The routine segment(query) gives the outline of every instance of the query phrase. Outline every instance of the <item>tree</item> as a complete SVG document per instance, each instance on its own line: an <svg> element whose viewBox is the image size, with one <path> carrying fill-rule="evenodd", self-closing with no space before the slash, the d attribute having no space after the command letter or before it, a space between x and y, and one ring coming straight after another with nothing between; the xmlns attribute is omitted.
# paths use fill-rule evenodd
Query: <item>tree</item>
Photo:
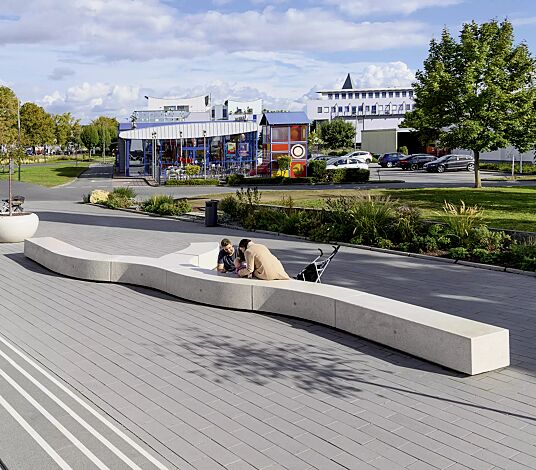
<svg viewBox="0 0 536 470"><path fill-rule="evenodd" d="M101 116L93 120L91 124L97 129L99 136L99 144L101 148L103 157L105 153L105 148L110 146L111 143L117 140L118 134L118 128L119 122L114 118L110 118L105 116Z"/></svg>
<svg viewBox="0 0 536 470"><path fill-rule="evenodd" d="M27 102L20 108L20 113L22 140L26 145L39 145L52 144L55 139L54 130L55 132L55 125L52 116L46 112L43 108L31 102Z"/></svg>
<svg viewBox="0 0 536 470"><path fill-rule="evenodd" d="M55 128L55 136L57 144L64 149L70 144L74 144L79 141L80 127L79 120L76 120L69 111L65 113L54 116Z"/></svg>
<svg viewBox="0 0 536 470"><path fill-rule="evenodd" d="M458 43L445 28L439 41L431 40L429 54L424 63L424 70L416 72L416 81L413 85L415 94L415 109L407 114L400 127L414 128L423 139L437 139L441 145L452 148L466 148L472 150L475 160L475 187L481 187L479 164L481 152L494 150L514 144L520 150L534 148L536 137L535 122L535 96L536 64L525 43L515 46L513 42L513 26L507 21L500 23L493 21L479 25L475 21L463 25Z"/></svg>
<svg viewBox="0 0 536 470"><path fill-rule="evenodd" d="M99 144L100 140L97 128L91 124L82 127L81 131L80 138L85 147L89 150L91 156L91 151Z"/></svg>
<svg viewBox="0 0 536 470"><path fill-rule="evenodd" d="M18 134L17 125L18 99L14 92L9 88L5 86L0 86L0 147L16 143Z"/></svg>
<svg viewBox="0 0 536 470"><path fill-rule="evenodd" d="M319 137L329 148L333 149L351 147L353 144L356 132L354 126L350 123L342 119L335 119L331 121L321 124L318 130Z"/></svg>
<svg viewBox="0 0 536 470"><path fill-rule="evenodd" d="M319 146L323 144L323 140L319 137L319 133L316 129L309 132L308 141L308 145L310 149L316 149L317 154L319 150Z"/></svg>

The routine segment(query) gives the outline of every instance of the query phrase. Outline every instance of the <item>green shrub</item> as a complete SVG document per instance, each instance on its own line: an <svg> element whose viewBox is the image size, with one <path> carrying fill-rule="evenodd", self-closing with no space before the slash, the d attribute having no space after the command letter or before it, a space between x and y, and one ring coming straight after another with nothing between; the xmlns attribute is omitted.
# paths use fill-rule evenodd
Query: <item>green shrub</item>
<svg viewBox="0 0 536 470"><path fill-rule="evenodd" d="M132 199L136 198L136 194L132 187L120 187L116 188L112 191L111 195L118 195L116 196Z"/></svg>
<svg viewBox="0 0 536 470"><path fill-rule="evenodd" d="M307 173L309 177L315 178L319 180L324 180L326 176L326 168L327 162L320 160L309 160L307 166Z"/></svg>
<svg viewBox="0 0 536 470"><path fill-rule="evenodd" d="M130 207L133 203L132 199L114 191L114 192L110 193L108 198L103 204L112 209L126 208Z"/></svg>
<svg viewBox="0 0 536 470"><path fill-rule="evenodd" d="M492 252L486 249L480 248L474 248L472 252L473 257L483 263L490 264L495 264L498 259L500 255L499 253Z"/></svg>
<svg viewBox="0 0 536 470"><path fill-rule="evenodd" d="M395 202L388 197L366 195L365 197L356 197L351 199L353 199L348 211L349 221L354 228L354 233L361 237L365 244L374 244L378 238L388 238L388 234L390 227L394 221L396 216Z"/></svg>
<svg viewBox="0 0 536 470"><path fill-rule="evenodd" d="M176 201L172 196L166 195L153 195L142 204L143 211L164 215L180 215L192 210L191 205L185 200L180 200Z"/></svg>
<svg viewBox="0 0 536 470"><path fill-rule="evenodd" d="M460 205L456 205L445 201L443 209L445 217L445 221L448 228L448 234L456 239L460 246L468 247L471 242L471 235L474 229L479 226L483 215L481 210L476 206L466 206L464 201L460 201Z"/></svg>
<svg viewBox="0 0 536 470"><path fill-rule="evenodd" d="M82 195L82 199L83 203L89 203L90 201L91 194L89 192L88 194L84 194Z"/></svg>
<svg viewBox="0 0 536 470"><path fill-rule="evenodd" d="M185 167L185 171L186 175L191 176L195 176L200 174L201 169L199 165L188 165Z"/></svg>
<svg viewBox="0 0 536 470"><path fill-rule="evenodd" d="M488 163L480 162L480 169L484 170L497 171L506 173L511 174L512 167L511 163ZM523 174L531 175L536 174L536 165L531 163L523 163ZM520 174L520 167L519 163L515 163L514 168L514 174Z"/></svg>
<svg viewBox="0 0 536 470"><path fill-rule="evenodd" d="M536 270L536 238L531 238L522 242L516 242L511 245L508 253L505 254L505 261L509 264L524 270Z"/></svg>
<svg viewBox="0 0 536 470"><path fill-rule="evenodd" d="M396 208L396 219L393 225L393 238L402 242L408 242L412 240L415 235L420 233L422 229L421 215L419 209L411 206L404 205Z"/></svg>
<svg viewBox="0 0 536 470"><path fill-rule="evenodd" d="M226 182L228 185L233 186L242 184L245 179L245 176L241 174L232 174L227 177Z"/></svg>
<svg viewBox="0 0 536 470"><path fill-rule="evenodd" d="M334 184L339 184L345 182L346 169L331 169L330 170L326 170L326 173L327 181Z"/></svg>
<svg viewBox="0 0 536 470"><path fill-rule="evenodd" d="M387 249L391 249L394 247L394 243L389 239L382 238L378 238L376 242L377 246L380 248Z"/></svg>
<svg viewBox="0 0 536 470"><path fill-rule="evenodd" d="M239 215L239 202L236 196L232 195L227 195L220 201L219 205L219 209L226 214L232 219L238 219Z"/></svg>
<svg viewBox="0 0 536 470"><path fill-rule="evenodd" d="M479 225L472 230L470 235L469 244L475 249L480 248L489 251L505 251L510 245L512 240L510 236L504 232L500 231L490 231L486 225Z"/></svg>
<svg viewBox="0 0 536 470"><path fill-rule="evenodd" d="M369 181L370 172L369 170L361 169L347 168L349 169L344 169L345 173L343 182L365 182Z"/></svg>
<svg viewBox="0 0 536 470"><path fill-rule="evenodd" d="M287 155L282 155L284 156L281 156L277 159L278 163L278 169L282 171L286 171L290 169L290 166L292 159L291 157Z"/></svg>
<svg viewBox="0 0 536 470"><path fill-rule="evenodd" d="M165 184L167 186L187 186L206 185L215 186L219 184L219 180L217 179L191 178L193 179L175 180L167 180Z"/></svg>
<svg viewBox="0 0 536 470"><path fill-rule="evenodd" d="M454 248L450 248L448 251L448 256L453 259L463 260L469 258L469 251L464 247L456 247Z"/></svg>
<svg viewBox="0 0 536 470"><path fill-rule="evenodd" d="M408 152L408 147L406 146L402 146L399 148L399 152L405 154L403 155L408 155L409 151Z"/></svg>

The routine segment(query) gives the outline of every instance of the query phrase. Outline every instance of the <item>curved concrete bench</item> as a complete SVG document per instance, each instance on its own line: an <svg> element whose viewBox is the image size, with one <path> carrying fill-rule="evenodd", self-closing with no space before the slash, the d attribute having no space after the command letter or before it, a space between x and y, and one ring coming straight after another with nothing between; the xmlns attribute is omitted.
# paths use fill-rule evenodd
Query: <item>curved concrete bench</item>
<svg viewBox="0 0 536 470"><path fill-rule="evenodd" d="M331 326L461 372L472 375L509 366L509 332L505 329L358 291L324 284L315 284L292 280L280 281L262 281L219 274L211 269L215 264L218 248L217 243L193 243L186 249L158 258L111 255L86 251L52 238L35 238L25 240L25 256L55 272L84 280L127 283L154 288L181 298L214 306L286 315L316 322Z"/></svg>

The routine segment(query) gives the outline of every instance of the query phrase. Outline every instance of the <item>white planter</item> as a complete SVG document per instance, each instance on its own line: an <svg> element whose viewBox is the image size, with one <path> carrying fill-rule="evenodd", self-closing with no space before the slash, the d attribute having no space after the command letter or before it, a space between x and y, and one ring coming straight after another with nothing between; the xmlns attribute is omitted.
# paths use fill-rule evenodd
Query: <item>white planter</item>
<svg viewBox="0 0 536 470"><path fill-rule="evenodd" d="M19 214L10 216L6 215L0 215L0 242L5 243L11 243L22 242L27 238L31 238L37 230L39 222L39 219L37 215L33 213L27 213L23 214Z"/></svg>

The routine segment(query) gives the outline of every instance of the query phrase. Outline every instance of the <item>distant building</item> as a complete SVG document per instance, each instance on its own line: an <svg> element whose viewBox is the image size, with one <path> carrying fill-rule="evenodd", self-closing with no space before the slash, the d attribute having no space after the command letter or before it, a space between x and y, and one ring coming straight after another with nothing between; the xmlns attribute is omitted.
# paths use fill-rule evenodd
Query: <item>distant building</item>
<svg viewBox="0 0 536 470"><path fill-rule="evenodd" d="M341 89L331 89L318 91L320 98L307 101L307 115L310 120L319 123L337 118L341 118L353 124L356 129L356 144L361 144L362 140L361 131L366 130L396 129L402 121L405 113L414 109L413 91L412 87L403 87L389 88L385 87L371 88L356 88L349 73Z"/></svg>

